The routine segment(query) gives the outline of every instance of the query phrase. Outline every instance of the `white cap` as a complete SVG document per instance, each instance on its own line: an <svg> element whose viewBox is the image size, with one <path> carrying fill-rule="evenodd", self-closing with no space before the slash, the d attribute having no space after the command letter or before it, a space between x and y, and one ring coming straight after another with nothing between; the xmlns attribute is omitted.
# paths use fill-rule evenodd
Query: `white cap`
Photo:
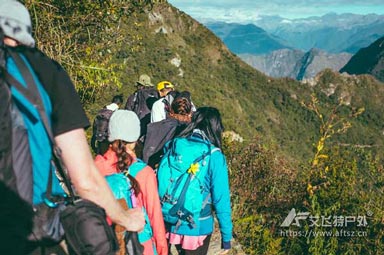
<svg viewBox="0 0 384 255"><path fill-rule="evenodd" d="M17 1L13 0L0 0L0 26L6 36L16 40L20 43L26 46L34 47L35 41L32 36L32 28L30 16L28 11L24 5Z"/></svg>
<svg viewBox="0 0 384 255"><path fill-rule="evenodd" d="M126 142L135 142L139 139L140 133L140 122L138 116L133 111L123 110L116 110L112 115L109 122L109 135L108 139L111 143L116 140L122 140Z"/></svg>

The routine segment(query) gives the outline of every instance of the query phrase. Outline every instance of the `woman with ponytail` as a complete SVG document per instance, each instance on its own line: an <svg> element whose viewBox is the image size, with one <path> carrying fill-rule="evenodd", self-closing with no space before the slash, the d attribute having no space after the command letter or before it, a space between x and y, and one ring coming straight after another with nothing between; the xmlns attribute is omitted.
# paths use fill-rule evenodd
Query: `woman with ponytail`
<svg viewBox="0 0 384 255"><path fill-rule="evenodd" d="M155 174L152 168L136 157L135 150L136 143L140 135L140 122L137 116L134 112L126 110L117 110L112 114L109 124L109 135L108 139L110 143L109 148L105 154L96 156L95 163L99 170L104 175L114 194L117 199L124 198L130 207L140 207L144 210L147 223L143 231L139 233L139 240L144 247L144 255L150 255L154 254L167 255L168 253L167 242L165 238L165 230L157 188L157 182Z"/></svg>
<svg viewBox="0 0 384 255"><path fill-rule="evenodd" d="M188 183L185 200L191 201L200 201L196 191L196 186L193 186L193 180L199 180L196 185L200 185L202 203L201 208L197 207L198 212L191 212L194 208L191 204L185 201L183 202L182 209L192 216L193 220L184 222L180 220L175 224L169 220L166 224L166 228L169 244L175 245L178 254L191 255L208 254L209 243L214 229L214 216L216 216L220 230L221 236L221 245L222 251L218 254L228 254L231 248L232 230L232 223L228 169L225 156L222 150L222 133L224 129L219 110L213 107L200 107L193 115L192 120L182 132L164 148L168 150L160 162L157 174L160 194L177 194L177 187L168 191L168 176L176 177L176 175L168 174L170 169L170 165L184 166L189 164L192 158L194 160L187 173L192 173L193 179ZM174 216L169 213L169 201L175 202L170 199L163 203L163 211L164 219L171 220ZM209 157L206 162L204 155L203 162L195 161L195 155L203 155L210 150ZM175 200L180 201L184 200L180 197ZM199 172L205 174L202 176L197 174ZM188 194L188 189L193 191ZM194 155L191 159L188 155ZM195 170L192 170L192 166L195 166ZM194 222L193 226L189 222ZM194 215L192 213L199 213Z"/></svg>

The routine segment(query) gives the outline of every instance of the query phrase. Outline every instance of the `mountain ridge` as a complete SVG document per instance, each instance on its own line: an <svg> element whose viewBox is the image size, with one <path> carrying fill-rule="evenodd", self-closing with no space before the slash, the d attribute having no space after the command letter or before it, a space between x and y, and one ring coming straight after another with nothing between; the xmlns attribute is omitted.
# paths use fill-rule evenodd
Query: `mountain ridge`
<svg viewBox="0 0 384 255"><path fill-rule="evenodd" d="M354 55L352 57L348 63L340 69L341 73L345 72L351 74L371 74L379 80L384 82L384 37L382 37L377 40L367 47L361 49Z"/></svg>

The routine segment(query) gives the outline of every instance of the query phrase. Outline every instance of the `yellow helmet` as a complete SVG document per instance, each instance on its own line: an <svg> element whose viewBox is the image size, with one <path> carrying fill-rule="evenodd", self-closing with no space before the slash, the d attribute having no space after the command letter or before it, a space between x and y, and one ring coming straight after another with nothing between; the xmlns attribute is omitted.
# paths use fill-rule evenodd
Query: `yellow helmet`
<svg viewBox="0 0 384 255"><path fill-rule="evenodd" d="M173 90L174 86L171 82L167 81L162 81L158 83L157 86L157 90L160 91L164 89L172 88Z"/></svg>

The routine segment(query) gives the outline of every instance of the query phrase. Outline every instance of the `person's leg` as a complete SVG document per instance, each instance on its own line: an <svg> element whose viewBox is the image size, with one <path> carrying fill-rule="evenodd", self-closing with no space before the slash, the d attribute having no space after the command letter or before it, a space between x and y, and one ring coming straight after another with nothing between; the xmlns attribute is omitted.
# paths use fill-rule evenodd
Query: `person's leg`
<svg viewBox="0 0 384 255"><path fill-rule="evenodd" d="M183 250L180 244L176 244L178 245L175 245L175 247L178 253L178 255L185 255L185 250Z"/></svg>
<svg viewBox="0 0 384 255"><path fill-rule="evenodd" d="M211 235L209 235L204 239L203 244L203 245L199 247L195 250L182 250L184 251L183 255L206 255L208 252L209 245L211 237Z"/></svg>

